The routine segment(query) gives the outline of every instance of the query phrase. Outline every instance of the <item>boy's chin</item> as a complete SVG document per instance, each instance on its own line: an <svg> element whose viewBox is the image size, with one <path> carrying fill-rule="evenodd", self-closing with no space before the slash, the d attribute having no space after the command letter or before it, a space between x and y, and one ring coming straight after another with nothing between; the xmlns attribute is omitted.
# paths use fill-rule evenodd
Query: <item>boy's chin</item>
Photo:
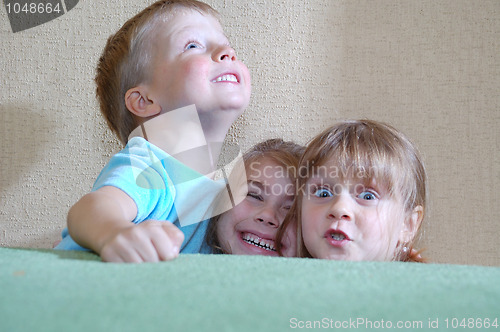
<svg viewBox="0 0 500 332"><path fill-rule="evenodd" d="M235 101L221 105L223 107L219 108L223 111L228 112L233 112L239 115L242 114L249 104L249 102L245 100L246 101Z"/></svg>
<svg viewBox="0 0 500 332"><path fill-rule="evenodd" d="M230 112L234 112L240 114L244 112L244 111L248 106L250 101L249 96L238 95L234 95L229 98L224 98L220 101L219 105L221 110Z"/></svg>
<svg viewBox="0 0 500 332"><path fill-rule="evenodd" d="M217 110L225 112L232 112L240 114L244 112L244 110L249 106L249 101L243 100L234 99L232 100L224 100L219 103L213 103L207 104L199 103L195 104L198 113L203 114L212 113Z"/></svg>

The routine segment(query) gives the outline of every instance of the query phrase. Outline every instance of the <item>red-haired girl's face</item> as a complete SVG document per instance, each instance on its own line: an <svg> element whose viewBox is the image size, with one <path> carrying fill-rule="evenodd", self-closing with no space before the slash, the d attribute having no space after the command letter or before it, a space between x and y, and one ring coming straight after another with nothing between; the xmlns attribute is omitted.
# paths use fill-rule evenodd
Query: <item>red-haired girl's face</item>
<svg viewBox="0 0 500 332"><path fill-rule="evenodd" d="M340 260L370 260L374 261L392 260L395 256L398 242L408 241L411 235L408 229L404 206L400 200L389 193L385 187L374 179L367 185L366 180L353 177L341 180L337 177L330 177L328 173L312 175L306 184L302 201L301 224L304 244L311 255L316 258ZM331 160L328 165L335 166Z"/></svg>

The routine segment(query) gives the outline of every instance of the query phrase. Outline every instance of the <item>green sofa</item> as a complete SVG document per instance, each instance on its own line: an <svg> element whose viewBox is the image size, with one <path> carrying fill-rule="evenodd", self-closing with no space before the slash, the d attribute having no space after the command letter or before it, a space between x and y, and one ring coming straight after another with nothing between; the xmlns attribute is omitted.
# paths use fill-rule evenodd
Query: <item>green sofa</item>
<svg viewBox="0 0 500 332"><path fill-rule="evenodd" d="M134 331L142 332L157 331L285 331L319 329L332 330L407 330L411 331L462 330L500 330L500 268L496 267L386 262L352 262L254 256L202 255L182 255L172 262L138 264L123 264L103 263L95 254L80 252L7 248L0 248L0 331L10 332L17 331L119 332Z"/></svg>

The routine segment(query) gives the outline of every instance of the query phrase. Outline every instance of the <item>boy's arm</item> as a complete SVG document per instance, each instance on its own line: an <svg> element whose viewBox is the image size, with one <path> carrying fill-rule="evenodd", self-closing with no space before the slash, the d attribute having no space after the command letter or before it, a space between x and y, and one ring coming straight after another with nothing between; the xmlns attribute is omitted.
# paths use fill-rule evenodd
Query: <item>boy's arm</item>
<svg viewBox="0 0 500 332"><path fill-rule="evenodd" d="M172 259L177 256L184 238L183 234L176 226L169 222L163 222L151 220L136 224L132 223L137 213L137 208L134 201L123 191L114 187L106 186L84 196L71 208L68 214L68 229L71 236L77 243L98 253L104 261L115 262L153 262Z"/></svg>

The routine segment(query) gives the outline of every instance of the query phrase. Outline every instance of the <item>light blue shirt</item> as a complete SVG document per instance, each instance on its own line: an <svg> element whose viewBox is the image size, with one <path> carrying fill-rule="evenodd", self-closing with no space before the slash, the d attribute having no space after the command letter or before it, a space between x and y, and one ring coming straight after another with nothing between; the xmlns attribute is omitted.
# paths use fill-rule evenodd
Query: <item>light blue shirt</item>
<svg viewBox="0 0 500 332"><path fill-rule="evenodd" d="M149 219L173 222L184 233L185 239L181 247L181 253L209 253L210 251L204 240L208 224L208 220L201 219L207 216L211 216L209 210L217 194L225 188L225 182L212 180L191 169L151 143L140 137L134 137L128 143L124 149L113 156L97 178L92 189L94 191L105 186L113 186L123 191L132 198L137 207L137 214L133 222L136 224ZM54 249L69 250L87 250L76 243L65 228L62 233L63 239ZM182 216L180 221L178 215Z"/></svg>

